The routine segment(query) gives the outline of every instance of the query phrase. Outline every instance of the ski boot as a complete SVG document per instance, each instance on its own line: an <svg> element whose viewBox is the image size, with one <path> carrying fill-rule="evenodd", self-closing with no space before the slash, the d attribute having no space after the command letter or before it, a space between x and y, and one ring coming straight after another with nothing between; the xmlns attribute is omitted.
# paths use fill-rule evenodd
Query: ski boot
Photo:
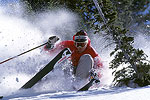
<svg viewBox="0 0 150 100"><path fill-rule="evenodd" d="M93 70L91 70L90 73L89 81L92 81L93 79L93 84L96 83L96 84L100 83L99 77L98 77L97 73Z"/></svg>

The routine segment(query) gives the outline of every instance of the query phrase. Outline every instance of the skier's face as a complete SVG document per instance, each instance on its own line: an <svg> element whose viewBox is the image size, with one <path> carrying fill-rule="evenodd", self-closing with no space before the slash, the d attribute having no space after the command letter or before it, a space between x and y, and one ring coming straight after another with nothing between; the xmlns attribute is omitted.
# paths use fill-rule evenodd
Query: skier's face
<svg viewBox="0 0 150 100"><path fill-rule="evenodd" d="M86 48L88 43L86 42L75 42L75 46L76 46L79 52L83 52Z"/></svg>

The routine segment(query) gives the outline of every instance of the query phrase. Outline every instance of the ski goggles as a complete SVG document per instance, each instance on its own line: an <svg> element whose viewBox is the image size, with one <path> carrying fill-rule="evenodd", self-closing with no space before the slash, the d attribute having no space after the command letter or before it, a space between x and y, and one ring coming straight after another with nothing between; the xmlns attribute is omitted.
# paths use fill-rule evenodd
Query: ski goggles
<svg viewBox="0 0 150 100"><path fill-rule="evenodd" d="M78 47L85 47L87 44L87 42L75 42L75 46Z"/></svg>
<svg viewBox="0 0 150 100"><path fill-rule="evenodd" d="M75 36L75 37L74 41L77 42L87 42L88 40L88 36L80 35L79 36Z"/></svg>

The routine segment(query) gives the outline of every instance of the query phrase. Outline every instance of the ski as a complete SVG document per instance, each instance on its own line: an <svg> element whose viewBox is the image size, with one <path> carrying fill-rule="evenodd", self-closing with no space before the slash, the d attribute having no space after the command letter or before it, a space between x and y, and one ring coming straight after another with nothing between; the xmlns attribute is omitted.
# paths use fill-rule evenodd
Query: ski
<svg viewBox="0 0 150 100"><path fill-rule="evenodd" d="M79 91L86 91L92 86L95 79L92 79L92 80L88 82L88 83L78 90Z"/></svg>
<svg viewBox="0 0 150 100"><path fill-rule="evenodd" d="M100 81L94 78L92 79L86 84L81 88L77 91L86 91L95 83L99 83Z"/></svg>
<svg viewBox="0 0 150 100"><path fill-rule="evenodd" d="M70 57L71 53L70 49L68 48L66 48L63 50L53 59L41 70L32 78L21 87L20 89L27 89L32 87L33 86L46 75L51 71L53 70L55 65L60 63L69 57Z"/></svg>

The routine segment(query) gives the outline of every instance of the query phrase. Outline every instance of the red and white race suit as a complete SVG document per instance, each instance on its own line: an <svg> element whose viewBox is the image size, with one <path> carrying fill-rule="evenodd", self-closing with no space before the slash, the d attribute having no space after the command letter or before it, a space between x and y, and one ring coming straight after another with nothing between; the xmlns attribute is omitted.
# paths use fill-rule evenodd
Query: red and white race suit
<svg viewBox="0 0 150 100"><path fill-rule="evenodd" d="M91 42L89 38L88 40L88 44L85 50L81 53L79 53L75 45L74 46L74 41L72 40L63 41L59 43L56 44L54 48L50 50L46 49L46 46L43 48L47 51L51 53L49 54L56 53L57 53L66 48L69 48L71 51L72 52L71 57L72 65L75 67L77 67L80 57L85 54L90 54L92 57L94 61L94 65L93 68L95 69L99 69L103 67L101 60L101 59L98 54L91 45ZM98 75L100 78L101 74L98 70Z"/></svg>

